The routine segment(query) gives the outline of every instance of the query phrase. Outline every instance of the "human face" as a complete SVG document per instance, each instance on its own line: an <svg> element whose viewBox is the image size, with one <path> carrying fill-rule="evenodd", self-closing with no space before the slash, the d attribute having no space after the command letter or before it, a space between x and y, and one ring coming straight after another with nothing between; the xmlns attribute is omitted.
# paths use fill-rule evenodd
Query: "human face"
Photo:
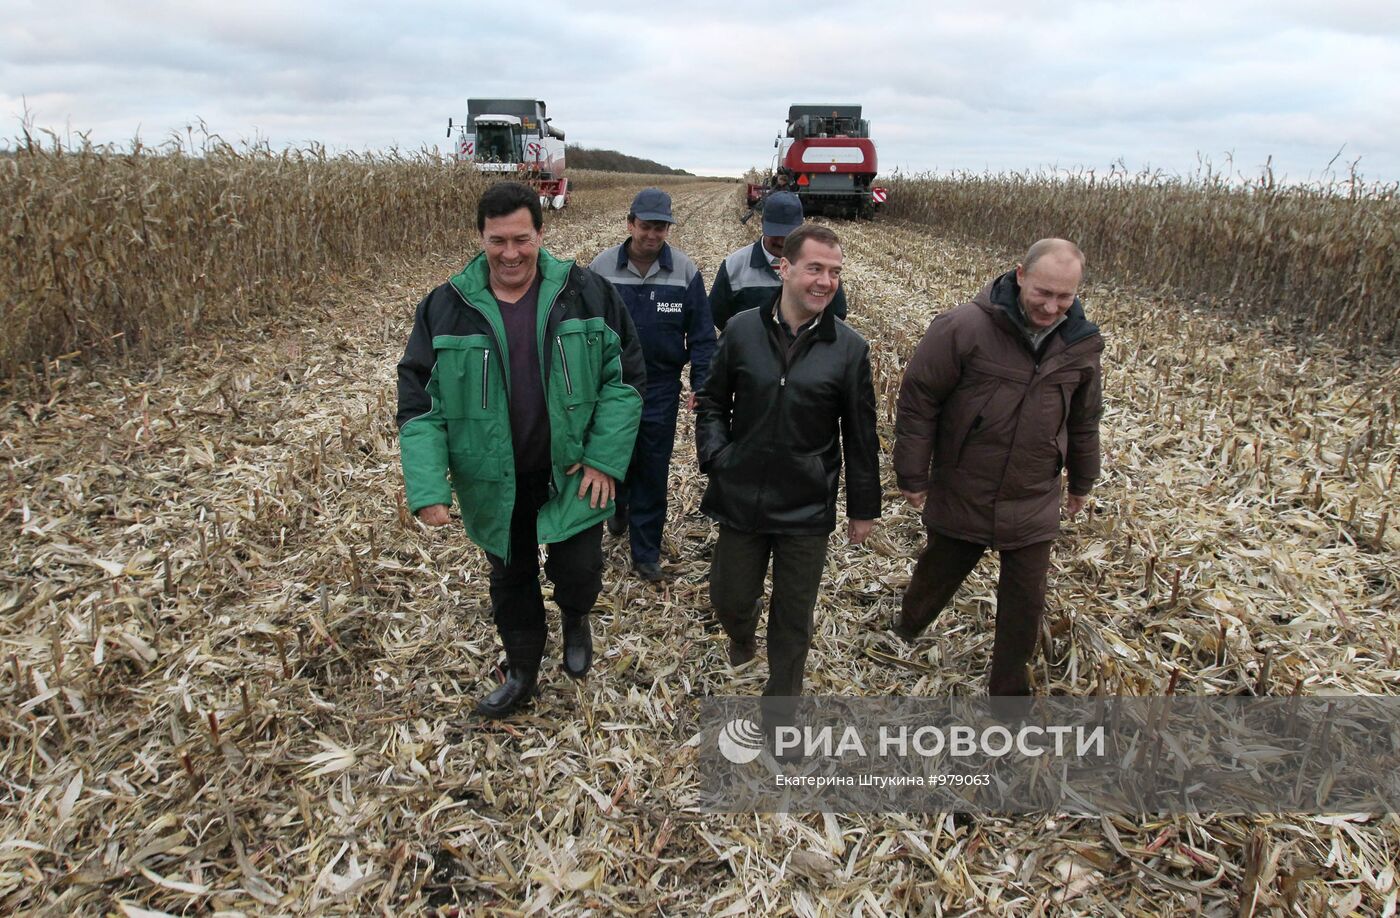
<svg viewBox="0 0 1400 918"><path fill-rule="evenodd" d="M631 240L629 254L638 260L649 263L657 258L668 237L671 226L669 222L642 220L630 216L627 221Z"/></svg>
<svg viewBox="0 0 1400 918"><path fill-rule="evenodd" d="M537 268L537 256L542 240L542 231L535 229L529 209L524 207L504 216L486 218L481 235L483 248L487 258L491 287L498 292L509 294L525 292L533 282Z"/></svg>
<svg viewBox="0 0 1400 918"><path fill-rule="evenodd" d="M792 308L798 315L789 317L805 322L819 314L831 303L840 282L843 257L841 247L821 243L812 239L806 239L793 262L781 260L779 272L783 279L782 305Z"/></svg>
<svg viewBox="0 0 1400 918"><path fill-rule="evenodd" d="M781 257L782 249L786 236L762 236L762 244L765 250L774 257Z"/></svg>
<svg viewBox="0 0 1400 918"><path fill-rule="evenodd" d="M1029 323L1036 328L1047 328L1060 319L1072 305L1082 276L1082 266L1077 258L1070 256L1047 255L1036 260L1029 270L1017 265L1016 277L1020 290L1020 305Z"/></svg>

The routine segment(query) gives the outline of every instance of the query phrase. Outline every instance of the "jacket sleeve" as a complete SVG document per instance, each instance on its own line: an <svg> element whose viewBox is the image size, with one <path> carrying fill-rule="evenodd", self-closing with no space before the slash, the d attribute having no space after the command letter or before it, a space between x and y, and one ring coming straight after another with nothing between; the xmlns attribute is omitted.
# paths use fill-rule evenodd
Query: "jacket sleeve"
<svg viewBox="0 0 1400 918"><path fill-rule="evenodd" d="M1068 486L1070 494L1087 497L1100 474L1101 464L1099 429L1102 410L1102 386L1101 353L1094 353L1087 380L1076 388L1071 398L1067 426L1068 442L1066 464L1069 476Z"/></svg>
<svg viewBox="0 0 1400 918"><path fill-rule="evenodd" d="M428 505L451 505L452 493L448 478L448 457L446 423L441 410L442 401L438 393L439 380L435 374L436 358L428 315L429 298L425 298L416 309L414 321L404 353L398 365L398 403L396 419L408 509L414 513Z"/></svg>
<svg viewBox="0 0 1400 918"><path fill-rule="evenodd" d="M722 262L716 276L709 295L709 303L710 311L715 328L722 331L732 315L734 294L727 271L727 262Z"/></svg>
<svg viewBox="0 0 1400 918"><path fill-rule="evenodd" d="M726 335L720 339L703 386L697 393L697 407L695 440L699 470L706 475L714 458L731 443L733 396L733 377L732 368L733 354L737 346L733 335Z"/></svg>
<svg viewBox="0 0 1400 918"><path fill-rule="evenodd" d="M709 301L706 294L702 275L697 271L687 288L683 307L688 354L691 368L690 373L691 390L696 393L704 385L716 346L716 336Z"/></svg>
<svg viewBox="0 0 1400 918"><path fill-rule="evenodd" d="M834 315L844 321L847 317L847 303L844 288L844 283L841 283L837 289L830 307L833 311Z"/></svg>
<svg viewBox="0 0 1400 918"><path fill-rule="evenodd" d="M583 463L616 479L625 478L640 421L643 397L646 388L645 365L639 337L623 301L611 283L594 274L591 280L603 301L603 315L610 334L604 335L598 397L591 422L584 438Z"/></svg>
<svg viewBox="0 0 1400 918"><path fill-rule="evenodd" d="M868 343L862 342L858 360L851 362L847 369L841 421L841 433L845 464L847 517L857 520L877 520L881 513L881 488L879 478L879 442L877 430L875 393L873 386Z"/></svg>
<svg viewBox="0 0 1400 918"><path fill-rule="evenodd" d="M958 345L955 319L948 313L934 319L907 365L898 395L893 454L893 465L898 485L903 491L920 492L927 490L941 406L956 387L961 377L961 358Z"/></svg>

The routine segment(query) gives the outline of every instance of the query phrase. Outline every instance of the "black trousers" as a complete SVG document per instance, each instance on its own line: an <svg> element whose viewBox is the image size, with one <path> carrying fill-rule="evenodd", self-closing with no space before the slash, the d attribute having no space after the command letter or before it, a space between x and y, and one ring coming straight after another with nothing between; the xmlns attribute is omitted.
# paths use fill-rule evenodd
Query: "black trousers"
<svg viewBox="0 0 1400 918"><path fill-rule="evenodd" d="M813 626L813 612L826 559L828 535L773 535L743 532L720 525L713 557L710 581L711 602L727 635L737 643L751 643L755 638L764 580L771 556L773 583L767 630L769 677L764 696L800 697Z"/></svg>
<svg viewBox="0 0 1400 918"><path fill-rule="evenodd" d="M541 586L536 521L539 510L549 498L549 471L536 474L518 475L517 497L511 521L510 561L488 553L493 620L509 649L513 638L526 646L543 648L546 620ZM599 523L561 542L548 544L544 570L554 585L554 599L565 614L584 614L591 610L602 586L602 527Z"/></svg>
<svg viewBox="0 0 1400 918"><path fill-rule="evenodd" d="M1022 696L1031 693L1027 668L1037 644L1045 602L1052 541L1044 541L1017 549L1000 551L1001 568L998 585L995 637L988 693L993 696ZM930 531L927 545L918 560L902 604L901 625L916 633L930 624L945 607L986 550L987 546L955 539Z"/></svg>

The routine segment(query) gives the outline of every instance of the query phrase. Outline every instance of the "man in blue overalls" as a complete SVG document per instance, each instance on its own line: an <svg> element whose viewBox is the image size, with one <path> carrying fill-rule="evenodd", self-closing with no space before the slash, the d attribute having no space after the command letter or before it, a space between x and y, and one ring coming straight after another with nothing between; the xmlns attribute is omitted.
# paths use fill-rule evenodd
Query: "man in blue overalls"
<svg viewBox="0 0 1400 918"><path fill-rule="evenodd" d="M589 267L614 284L625 302L638 332L646 362L647 384L641 424L626 479L617 496L617 513L608 523L609 532L617 536L630 529L630 552L635 571L646 582L659 582L665 576L660 564L660 549L666 513L669 466L675 436L683 366L691 364L691 394L687 407L694 410L694 394L705 382L716 338L702 276L690 257L666 243L673 220L670 195L650 187L637 194L627 218L628 240L599 254Z"/></svg>

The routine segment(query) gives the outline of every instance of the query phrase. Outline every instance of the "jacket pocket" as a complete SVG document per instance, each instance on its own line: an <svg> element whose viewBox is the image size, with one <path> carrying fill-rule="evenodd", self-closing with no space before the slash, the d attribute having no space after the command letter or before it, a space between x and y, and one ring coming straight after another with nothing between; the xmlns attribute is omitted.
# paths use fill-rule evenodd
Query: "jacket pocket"
<svg viewBox="0 0 1400 918"><path fill-rule="evenodd" d="M596 401L601 373L602 345L601 332L580 327L562 330L553 338L553 369L551 374L558 393L566 405L577 405Z"/></svg>
<svg viewBox="0 0 1400 918"><path fill-rule="evenodd" d="M834 501L833 482L821 454L795 454L790 456L765 456L765 480L761 492L762 512L764 519L779 525L808 525L820 522L831 509Z"/></svg>
<svg viewBox="0 0 1400 918"><path fill-rule="evenodd" d="M714 474L726 468L734 457L737 451L737 444L731 440L712 457L702 470L707 474Z"/></svg>
<svg viewBox="0 0 1400 918"><path fill-rule="evenodd" d="M434 341L436 364L434 371L436 377L443 416L449 419L489 417L494 409L496 400L505 397L496 378L499 355L495 354L488 339L483 336L458 337L438 336Z"/></svg>
<svg viewBox="0 0 1400 918"><path fill-rule="evenodd" d="M1081 380L1080 372L1074 370L1054 372L1042 381L1041 404L1050 429L1057 437L1064 428L1068 420L1070 402L1074 392Z"/></svg>
<svg viewBox="0 0 1400 918"><path fill-rule="evenodd" d="M595 398L563 405L565 443L563 463L567 465L583 460L584 443L591 425L597 402Z"/></svg>
<svg viewBox="0 0 1400 918"><path fill-rule="evenodd" d="M505 464L503 458L494 454L449 450L449 465L454 483L460 487L474 485L480 483L490 483L494 489L499 482L505 479Z"/></svg>
<svg viewBox="0 0 1400 918"><path fill-rule="evenodd" d="M972 439L987 420L985 414L1002 384L997 382L989 386L989 391L984 395L975 396L967 410L958 419L954 434L954 439L949 452L949 461L936 463L955 467L960 466L967 443Z"/></svg>
<svg viewBox="0 0 1400 918"><path fill-rule="evenodd" d="M513 461L497 454L476 451L449 449L449 464L451 481L463 522L469 536L489 551L502 552L508 543L510 512L507 508L506 497L511 488L508 471Z"/></svg>
<svg viewBox="0 0 1400 918"><path fill-rule="evenodd" d="M598 399L602 349L601 332L580 326L560 330L551 343L552 367L550 373L551 388L562 410L564 443L562 454L567 465L583 458L584 445Z"/></svg>

